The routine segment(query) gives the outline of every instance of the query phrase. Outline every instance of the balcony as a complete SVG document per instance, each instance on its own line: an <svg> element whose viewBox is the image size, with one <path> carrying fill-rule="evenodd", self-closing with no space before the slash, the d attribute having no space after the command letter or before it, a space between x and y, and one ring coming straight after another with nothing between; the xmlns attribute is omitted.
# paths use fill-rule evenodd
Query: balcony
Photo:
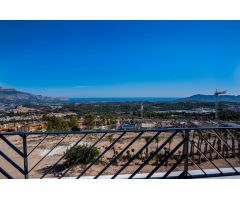
<svg viewBox="0 0 240 200"><path fill-rule="evenodd" d="M148 130L118 130L96 131L49 132L30 132L0 133L0 178L81 178L132 179L194 178L229 177L240 175L240 127L209 127L207 128L167 128Z"/></svg>

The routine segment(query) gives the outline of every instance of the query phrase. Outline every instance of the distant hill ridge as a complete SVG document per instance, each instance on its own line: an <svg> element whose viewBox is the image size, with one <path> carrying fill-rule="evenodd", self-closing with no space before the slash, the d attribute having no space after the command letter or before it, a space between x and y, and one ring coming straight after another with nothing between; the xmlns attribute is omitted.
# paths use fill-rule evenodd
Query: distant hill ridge
<svg viewBox="0 0 240 200"><path fill-rule="evenodd" d="M176 101L192 101L209 102L214 102L215 100L215 96L213 95L209 95L198 94L188 97L179 99ZM240 103L240 95L221 95L218 97L219 101Z"/></svg>
<svg viewBox="0 0 240 200"><path fill-rule="evenodd" d="M39 95L36 95L20 91L17 90L13 88L8 88L0 87L0 103L6 103L4 104L14 103L18 104L27 103L51 103L65 101L68 99L62 98L56 98Z"/></svg>
<svg viewBox="0 0 240 200"><path fill-rule="evenodd" d="M60 98L55 97L51 97L39 95L35 95L30 93L19 91L13 88L5 88L0 86L0 103L9 104L13 103L17 104L32 103L56 103L67 102L71 102L68 98L58 97ZM176 100L172 99L172 101L176 101L178 102L185 101L210 102L214 102L215 100L215 96L213 95L209 95L197 94L192 96L184 98L180 98ZM229 102L240 103L240 95L220 95L219 97L219 101Z"/></svg>

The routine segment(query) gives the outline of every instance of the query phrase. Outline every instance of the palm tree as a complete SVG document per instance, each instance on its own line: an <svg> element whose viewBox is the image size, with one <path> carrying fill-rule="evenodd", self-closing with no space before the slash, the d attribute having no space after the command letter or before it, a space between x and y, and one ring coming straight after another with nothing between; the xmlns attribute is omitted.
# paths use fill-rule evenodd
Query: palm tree
<svg viewBox="0 0 240 200"><path fill-rule="evenodd" d="M165 158L169 155L170 151L167 147L164 147L164 156ZM169 159L167 159L165 163L165 166L168 166L168 163Z"/></svg>
<svg viewBox="0 0 240 200"><path fill-rule="evenodd" d="M209 151L208 148L208 143L211 144L212 133L208 132L210 133L207 133L207 142L208 140L207 147L207 152L206 153L210 152L209 153L209 159L212 160L212 153L211 149L212 149L210 145L209 146ZM206 155L207 157L207 154Z"/></svg>
<svg viewBox="0 0 240 200"><path fill-rule="evenodd" d="M149 154L149 147L147 145L145 153L146 158L148 158ZM145 137L144 137L146 144L149 142L151 137L147 136Z"/></svg>
<svg viewBox="0 0 240 200"><path fill-rule="evenodd" d="M215 148L217 138L214 134L213 139L213 143L212 144L213 148L210 148L210 155L209 159L212 160L213 158L213 151Z"/></svg>
<svg viewBox="0 0 240 200"><path fill-rule="evenodd" d="M194 151L195 140L194 142L195 137L195 133L193 133L192 138L192 140L190 142L191 147L190 145L190 151L189 155L192 159L193 161L195 158L195 151L194 153L195 149Z"/></svg>
<svg viewBox="0 0 240 200"><path fill-rule="evenodd" d="M108 140L111 146L112 143L114 138L113 139L113 134L109 134L107 137ZM116 151L114 146L114 144L112 148L113 152L113 157L117 156L116 155Z"/></svg>
<svg viewBox="0 0 240 200"><path fill-rule="evenodd" d="M219 152L220 154L222 150L222 143L220 139L218 137L217 144L217 150L218 154L217 152L215 158L216 159L220 158L219 157L219 153L218 155ZM218 134L220 138L222 133L220 129Z"/></svg>
<svg viewBox="0 0 240 200"><path fill-rule="evenodd" d="M199 147L198 147L201 152L202 152L202 148L203 138L199 136L200 137L199 141L200 139L199 143ZM199 156L198 160L201 165L202 159L202 153L199 152Z"/></svg>
<svg viewBox="0 0 240 200"><path fill-rule="evenodd" d="M223 144L223 156L224 158L225 154L226 151L226 156L228 159L229 155L229 150L227 146L228 145ZM224 132L223 137L226 143L228 143L228 133Z"/></svg>
<svg viewBox="0 0 240 200"><path fill-rule="evenodd" d="M232 136L232 152L233 156L232 154L233 158L235 154L236 154L235 149L235 140Z"/></svg>
<svg viewBox="0 0 240 200"><path fill-rule="evenodd" d="M240 155L240 133L238 133L237 132L236 137L238 140L238 155Z"/></svg>
<svg viewBox="0 0 240 200"><path fill-rule="evenodd" d="M173 137L169 142L169 153L171 149L171 145L173 141Z"/></svg>
<svg viewBox="0 0 240 200"><path fill-rule="evenodd" d="M159 143L159 139L160 141L159 136L157 136L155 140L156 144L156 149L158 149Z"/></svg>
<svg viewBox="0 0 240 200"><path fill-rule="evenodd" d="M207 152L208 146L207 139L207 135L206 135L204 136L203 136L205 140L205 141L204 145L205 143L204 147L204 151L203 152L206 157L207 157ZM205 157L204 160L206 161Z"/></svg>
<svg viewBox="0 0 240 200"><path fill-rule="evenodd" d="M202 156L201 152L199 152L203 150L201 150L202 148L202 144L203 140L202 136L201 138L199 134L198 143L198 150L199 148L198 154L198 158L199 164L201 164Z"/></svg>

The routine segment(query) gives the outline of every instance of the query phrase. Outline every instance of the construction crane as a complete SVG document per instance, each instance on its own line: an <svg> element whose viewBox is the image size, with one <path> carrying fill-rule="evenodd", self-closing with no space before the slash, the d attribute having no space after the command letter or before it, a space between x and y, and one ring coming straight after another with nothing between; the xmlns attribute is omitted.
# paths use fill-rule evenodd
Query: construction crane
<svg viewBox="0 0 240 200"><path fill-rule="evenodd" d="M214 94L215 96L215 120L218 120L219 115L218 117L218 110L219 112L218 107L218 96L224 94L228 93L226 92L228 91L218 91L217 88Z"/></svg>

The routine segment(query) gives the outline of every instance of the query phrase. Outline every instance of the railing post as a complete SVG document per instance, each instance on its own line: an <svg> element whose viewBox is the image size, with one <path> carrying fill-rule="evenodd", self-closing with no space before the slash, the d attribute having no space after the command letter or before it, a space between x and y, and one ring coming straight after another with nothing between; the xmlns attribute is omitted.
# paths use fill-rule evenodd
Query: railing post
<svg viewBox="0 0 240 200"><path fill-rule="evenodd" d="M22 135L23 143L23 157L24 165L25 179L28 179L29 178L28 171L28 160L27 145L27 135L23 134L25 135Z"/></svg>
<svg viewBox="0 0 240 200"><path fill-rule="evenodd" d="M183 148L184 164L184 169L183 174L182 174L184 178L187 178L188 176L188 166L189 150L189 130L185 130L184 135L184 143Z"/></svg>

